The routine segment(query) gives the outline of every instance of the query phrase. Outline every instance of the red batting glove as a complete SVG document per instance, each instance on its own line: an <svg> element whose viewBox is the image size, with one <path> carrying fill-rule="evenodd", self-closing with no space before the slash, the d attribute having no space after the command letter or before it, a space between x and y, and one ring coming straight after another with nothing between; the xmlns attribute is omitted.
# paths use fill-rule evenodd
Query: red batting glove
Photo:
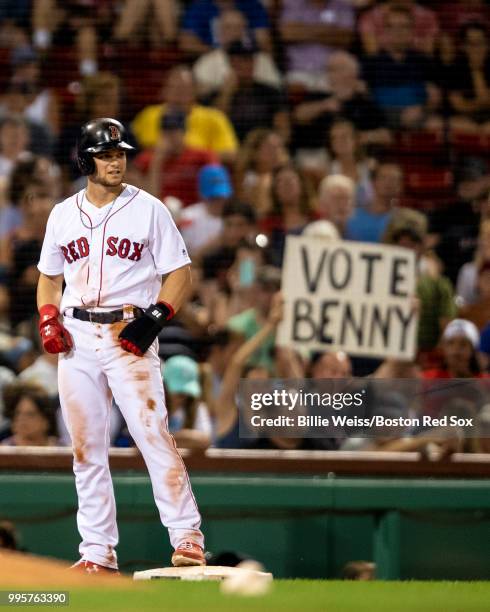
<svg viewBox="0 0 490 612"><path fill-rule="evenodd" d="M120 343L121 347L126 351L134 354L140 357L143 355L142 351L133 343L128 340L122 339Z"/></svg>
<svg viewBox="0 0 490 612"><path fill-rule="evenodd" d="M58 309L55 305L47 304L40 308L39 332L46 352L53 354L68 352L73 346L73 341L67 329L59 322L58 318L60 314Z"/></svg>

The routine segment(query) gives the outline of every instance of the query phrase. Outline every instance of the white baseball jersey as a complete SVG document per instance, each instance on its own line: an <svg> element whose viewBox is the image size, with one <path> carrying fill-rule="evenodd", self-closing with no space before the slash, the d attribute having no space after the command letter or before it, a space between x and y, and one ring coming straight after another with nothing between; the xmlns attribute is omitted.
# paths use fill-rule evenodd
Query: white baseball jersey
<svg viewBox="0 0 490 612"><path fill-rule="evenodd" d="M129 304L145 308L155 300L161 288L161 276L190 263L185 244L167 208L157 199L148 193L131 185L126 185L123 192L112 202L98 209L87 199L85 189L68 198L54 207L48 221L38 268L44 275L53 276L63 273L66 285L60 308L61 313L71 307L113 309Z"/></svg>
<svg viewBox="0 0 490 612"><path fill-rule="evenodd" d="M141 358L123 350L118 339L120 333L131 321L125 320L104 324L74 318L73 307L115 310L130 304L145 308L155 301L161 287L161 276L190 263L185 245L166 207L152 195L127 184L123 191L113 202L99 209L88 201L84 189L56 206L49 217L38 269L48 276L64 274L66 285L60 308L64 314L63 323L73 339L73 349L58 356L58 383L61 409L73 446L73 466L79 503L77 522L82 539L79 549L82 559L113 568L117 567L116 546L118 542L115 501L108 461L111 403L114 398L147 465L162 523L167 526L173 547L189 539L203 547L205 539L200 529L201 519L186 470L168 428L166 406L156 339Z"/></svg>

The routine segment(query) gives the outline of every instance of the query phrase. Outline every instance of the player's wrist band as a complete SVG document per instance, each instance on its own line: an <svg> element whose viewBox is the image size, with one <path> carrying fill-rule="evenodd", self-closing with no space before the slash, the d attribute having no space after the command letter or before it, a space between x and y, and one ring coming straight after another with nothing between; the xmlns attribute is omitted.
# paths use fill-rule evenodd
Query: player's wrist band
<svg viewBox="0 0 490 612"><path fill-rule="evenodd" d="M168 303L163 301L159 301L154 305L150 306L145 312L146 317L147 316L163 327L166 321L172 319L175 314L173 307Z"/></svg>
<svg viewBox="0 0 490 612"><path fill-rule="evenodd" d="M60 313L58 307L53 304L45 304L39 308L39 315L40 319L39 321L39 325L42 325L48 321L53 319L57 319Z"/></svg>

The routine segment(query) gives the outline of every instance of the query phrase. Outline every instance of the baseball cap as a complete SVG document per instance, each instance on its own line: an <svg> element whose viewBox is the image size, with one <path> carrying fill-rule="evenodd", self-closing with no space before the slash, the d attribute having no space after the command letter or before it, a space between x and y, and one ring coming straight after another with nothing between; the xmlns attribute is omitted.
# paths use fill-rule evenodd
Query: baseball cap
<svg viewBox="0 0 490 612"><path fill-rule="evenodd" d="M200 171L198 177L198 187L200 196L205 199L220 198L227 198L231 196L233 192L229 174L225 167L218 165L205 165Z"/></svg>
<svg viewBox="0 0 490 612"><path fill-rule="evenodd" d="M480 334L478 329L474 323L465 319L453 319L446 327L441 338L444 340L451 339L455 337L463 337L470 341L474 349L478 349L480 338Z"/></svg>
<svg viewBox="0 0 490 612"><path fill-rule="evenodd" d="M186 118L185 114L181 111L175 110L177 111L167 111L162 115L160 125L161 129L166 130L185 130L186 124Z"/></svg>
<svg viewBox="0 0 490 612"><path fill-rule="evenodd" d="M201 396L201 386L199 380L199 367L197 362L193 359L184 355L176 355L166 360L163 367L163 377L165 385L170 393L181 394L185 394L195 398Z"/></svg>

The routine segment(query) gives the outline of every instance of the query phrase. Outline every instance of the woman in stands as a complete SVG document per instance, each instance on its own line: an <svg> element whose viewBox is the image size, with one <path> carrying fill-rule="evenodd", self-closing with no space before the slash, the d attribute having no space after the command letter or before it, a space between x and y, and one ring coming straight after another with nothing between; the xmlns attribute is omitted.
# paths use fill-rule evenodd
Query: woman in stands
<svg viewBox="0 0 490 612"><path fill-rule="evenodd" d="M11 435L2 441L1 445L22 446L54 446L58 445L55 416L51 400L47 394L42 388L32 384L21 382L5 387L4 392L5 416L11 420Z"/></svg>
<svg viewBox="0 0 490 612"><path fill-rule="evenodd" d="M274 170L280 166L288 162L288 152L280 135L272 129L259 127L248 133L240 150L236 164L235 177L236 192L241 199L251 203L259 216L267 206L267 193L270 186Z"/></svg>

